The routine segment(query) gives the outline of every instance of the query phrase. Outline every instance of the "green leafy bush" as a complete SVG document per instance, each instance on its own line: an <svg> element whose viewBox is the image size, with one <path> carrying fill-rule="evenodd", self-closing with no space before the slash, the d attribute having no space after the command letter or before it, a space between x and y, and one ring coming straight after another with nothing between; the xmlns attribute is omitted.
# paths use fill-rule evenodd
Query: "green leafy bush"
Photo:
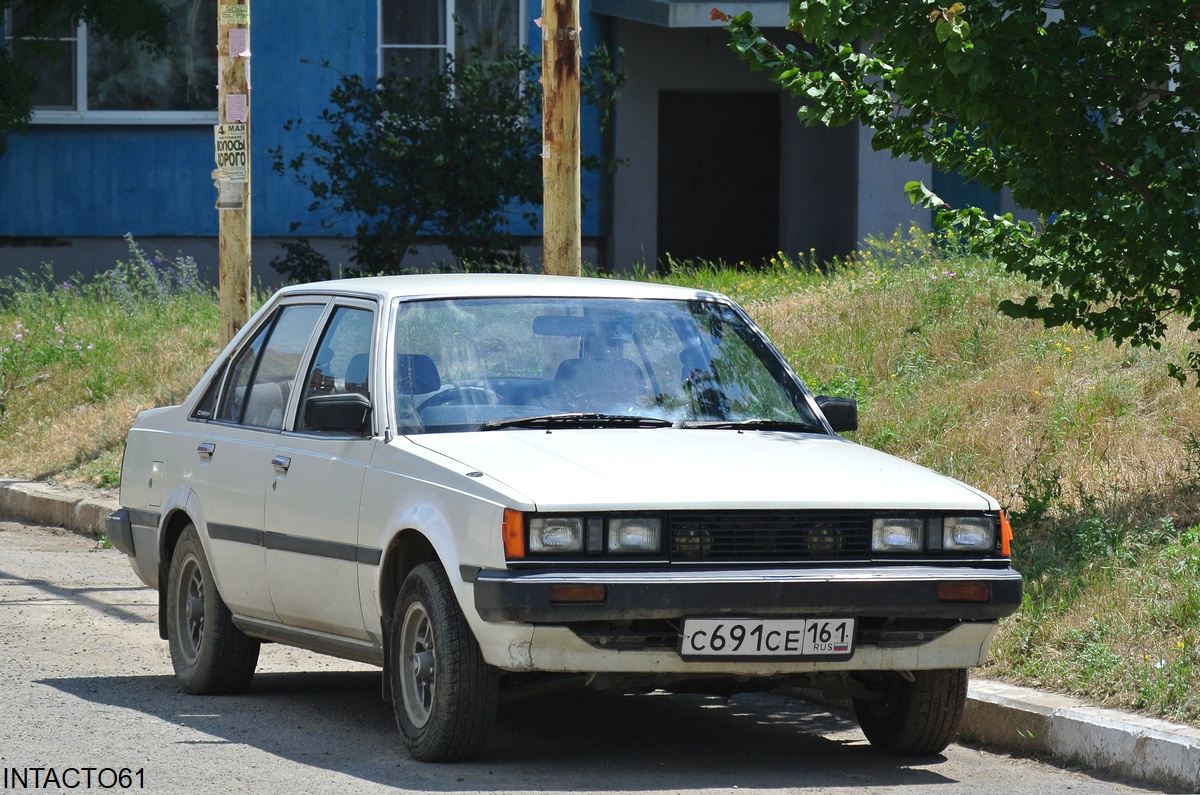
<svg viewBox="0 0 1200 795"><path fill-rule="evenodd" d="M543 97L536 69L541 60L525 49L516 49L487 60L475 49L459 60L452 57L423 73L406 71L389 74L371 86L358 75L343 75L315 124L293 119L284 128L305 131L307 147L287 157L280 146L271 151L273 171L290 175L313 194L309 210L321 214L326 227L350 218L356 225L351 258L356 265L344 275L402 274L405 260L423 236L443 239L461 268L477 270L526 270L509 224L517 216L534 228L542 198L542 131L537 123ZM601 48L593 53L581 77L584 94L607 117L624 77L613 72L607 51ZM305 239L287 243L285 255L270 264L296 282L330 277L330 264ZM606 162L597 156L584 159L583 168L597 169Z"/></svg>

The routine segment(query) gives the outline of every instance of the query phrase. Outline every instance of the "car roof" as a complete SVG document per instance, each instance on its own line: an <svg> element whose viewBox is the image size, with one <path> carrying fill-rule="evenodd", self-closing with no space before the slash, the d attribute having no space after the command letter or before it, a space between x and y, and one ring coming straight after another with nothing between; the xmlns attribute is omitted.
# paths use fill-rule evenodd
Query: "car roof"
<svg viewBox="0 0 1200 795"><path fill-rule="evenodd" d="M615 279L527 274L422 274L344 279L288 286L279 291L277 297L310 293L356 295L388 300L396 298L409 299L463 297L583 297L649 299L712 299L725 297L715 292L675 286Z"/></svg>

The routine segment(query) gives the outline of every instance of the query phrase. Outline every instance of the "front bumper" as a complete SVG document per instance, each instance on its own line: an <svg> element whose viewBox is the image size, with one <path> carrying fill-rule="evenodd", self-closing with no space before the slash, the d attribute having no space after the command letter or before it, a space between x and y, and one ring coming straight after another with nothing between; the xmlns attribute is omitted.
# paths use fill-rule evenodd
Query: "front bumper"
<svg viewBox="0 0 1200 795"><path fill-rule="evenodd" d="M922 643L897 647L867 643L857 644L853 656L843 660L792 661L774 658L756 660L684 660L675 649L651 649L636 651L619 651L592 647L568 627L536 626L528 639L512 625L491 625L512 628L509 644L483 645L486 660L494 666L513 671L526 670L567 673L606 673L670 678L787 676L823 672L880 671L888 670L901 671L975 667L986 661L991 640L998 626L996 621L962 622L944 633Z"/></svg>
<svg viewBox="0 0 1200 795"><path fill-rule="evenodd" d="M641 619L676 619L689 616L729 616L762 617L787 615L951 619L966 621L992 621L1012 614L1020 606L1024 583L1019 573L1010 568L916 566L875 566L868 568L764 569L755 570L619 572L536 572L481 570L474 578L474 602L479 615L486 621L555 624L589 621L619 621ZM987 601L959 601L945 598L949 590L944 584L970 584L986 584ZM581 603L563 602L564 586L602 586L603 601Z"/></svg>

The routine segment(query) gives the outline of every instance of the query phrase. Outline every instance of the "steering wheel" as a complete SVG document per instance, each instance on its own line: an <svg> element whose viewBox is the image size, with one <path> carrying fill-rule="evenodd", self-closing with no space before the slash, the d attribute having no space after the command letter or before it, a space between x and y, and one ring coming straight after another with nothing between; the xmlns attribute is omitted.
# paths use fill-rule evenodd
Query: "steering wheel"
<svg viewBox="0 0 1200 795"><path fill-rule="evenodd" d="M499 395L491 389L480 386L454 386L433 395L420 403L415 409L419 412L430 407L444 405L486 405L500 403Z"/></svg>

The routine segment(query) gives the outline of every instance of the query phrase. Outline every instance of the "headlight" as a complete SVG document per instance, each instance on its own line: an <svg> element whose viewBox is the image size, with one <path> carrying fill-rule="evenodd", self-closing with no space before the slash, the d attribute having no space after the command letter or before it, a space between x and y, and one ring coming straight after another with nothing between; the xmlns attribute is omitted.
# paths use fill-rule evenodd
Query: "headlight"
<svg viewBox="0 0 1200 795"><path fill-rule="evenodd" d="M884 517L872 519L872 552L920 552L923 548L924 520L918 517Z"/></svg>
<svg viewBox="0 0 1200 795"><path fill-rule="evenodd" d="M943 525L943 548L952 551L975 550L990 550L995 548L995 523L994 518L983 516L973 517L945 517Z"/></svg>
<svg viewBox="0 0 1200 795"><path fill-rule="evenodd" d="M653 554L659 552L661 545L661 522L659 518L641 517L613 517L608 522L607 552L619 554Z"/></svg>
<svg viewBox="0 0 1200 795"><path fill-rule="evenodd" d="M536 516L529 519L529 552L534 553L579 553L583 551L584 533L584 523L582 517L548 517Z"/></svg>

